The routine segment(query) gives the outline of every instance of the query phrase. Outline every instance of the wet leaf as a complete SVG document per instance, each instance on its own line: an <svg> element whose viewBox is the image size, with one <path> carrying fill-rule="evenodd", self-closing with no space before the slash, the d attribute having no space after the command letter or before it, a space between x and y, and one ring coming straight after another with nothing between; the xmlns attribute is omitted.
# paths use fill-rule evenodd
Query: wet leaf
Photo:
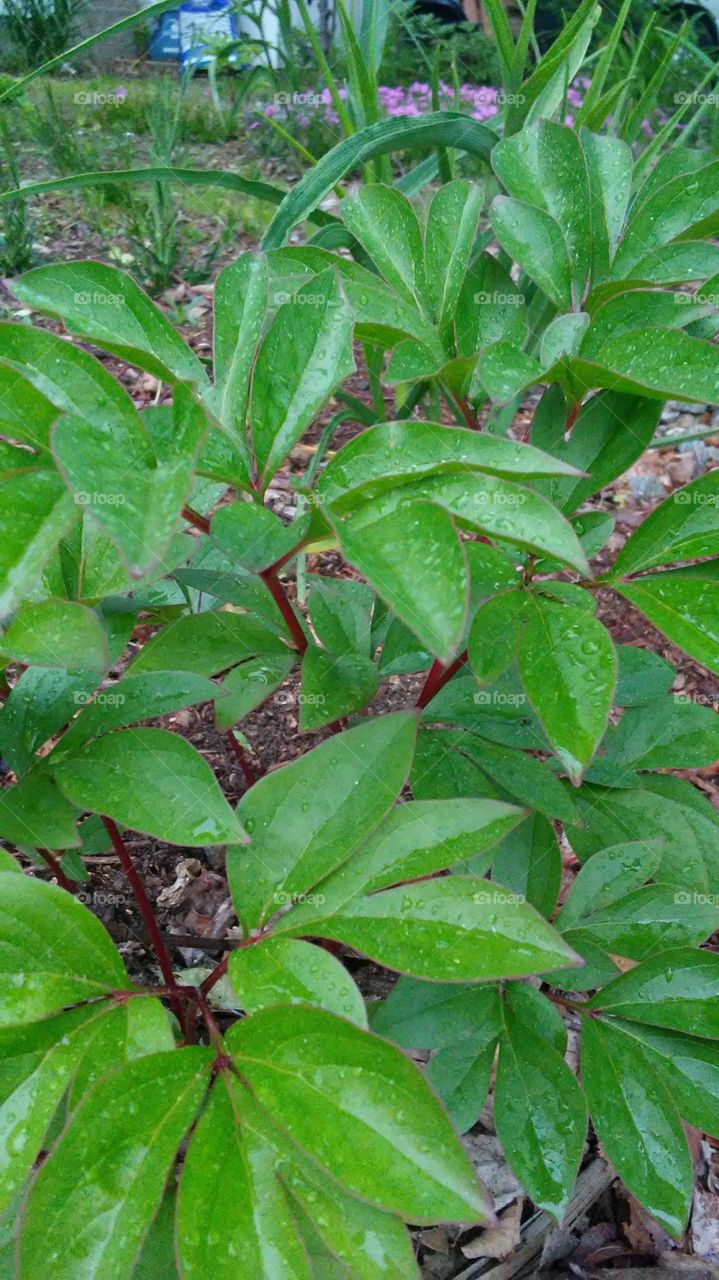
<svg viewBox="0 0 719 1280"><path fill-rule="evenodd" d="M55 766L54 775L63 793L82 808L105 815L124 825L173 844L201 847L218 843L243 843L247 838L235 814L225 799L208 764L190 744L176 734L162 729L142 728L113 731L83 746L69 758Z"/></svg>

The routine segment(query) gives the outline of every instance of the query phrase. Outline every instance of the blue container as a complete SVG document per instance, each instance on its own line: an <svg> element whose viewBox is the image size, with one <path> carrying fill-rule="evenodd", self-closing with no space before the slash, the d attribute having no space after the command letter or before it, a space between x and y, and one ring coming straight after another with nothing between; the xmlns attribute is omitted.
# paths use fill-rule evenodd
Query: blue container
<svg viewBox="0 0 719 1280"><path fill-rule="evenodd" d="M220 41L230 41L239 38L236 16L227 0L186 0L178 8L179 25L180 61L183 67L203 68L212 61L212 45Z"/></svg>
<svg viewBox="0 0 719 1280"><path fill-rule="evenodd" d="M161 61L179 60L181 51L180 41L179 10L169 10L160 16L150 40L149 47L149 55L151 59Z"/></svg>

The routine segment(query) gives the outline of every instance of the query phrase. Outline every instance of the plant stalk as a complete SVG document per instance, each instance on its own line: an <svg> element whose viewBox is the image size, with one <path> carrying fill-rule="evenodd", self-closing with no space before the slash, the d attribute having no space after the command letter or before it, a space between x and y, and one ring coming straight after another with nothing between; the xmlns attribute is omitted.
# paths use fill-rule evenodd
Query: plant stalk
<svg viewBox="0 0 719 1280"><path fill-rule="evenodd" d="M274 569L268 568L260 573L260 577L267 587L279 609L298 650L302 654L307 650L308 640L296 614Z"/></svg>
<svg viewBox="0 0 719 1280"><path fill-rule="evenodd" d="M468 659L468 654L465 649L447 668L438 659L433 663L416 703L417 709L424 709L447 683L462 667Z"/></svg>
<svg viewBox="0 0 719 1280"><path fill-rule="evenodd" d="M174 1011L181 1022L181 1007L180 994L170 958L151 904L134 864L115 823L109 818L103 815L102 820L120 861L121 865L134 894L161 971L169 992Z"/></svg>

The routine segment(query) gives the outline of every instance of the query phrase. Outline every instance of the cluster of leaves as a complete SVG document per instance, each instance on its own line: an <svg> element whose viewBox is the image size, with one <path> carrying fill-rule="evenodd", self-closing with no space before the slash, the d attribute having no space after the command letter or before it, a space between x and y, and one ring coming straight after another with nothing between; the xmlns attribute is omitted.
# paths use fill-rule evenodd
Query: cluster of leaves
<svg viewBox="0 0 719 1280"><path fill-rule="evenodd" d="M138 892L122 828L186 848L222 844L240 930L237 949L198 988L182 985L162 948L163 987L135 989L98 921L64 889L21 874L8 852L0 869L0 1196L12 1215L22 1197L19 1275L141 1275L174 1234L180 1275L416 1275L403 1221L489 1222L492 1211L434 1093L462 1131L477 1120L496 1064L495 1121L508 1161L537 1205L562 1215L584 1150L588 1117L626 1185L673 1235L682 1235L693 1174L682 1121L719 1134L719 957L700 946L717 929L717 813L689 782L665 771L712 764L719 753L719 725L712 710L672 696L673 668L647 650L615 645L596 613L596 588L613 589L710 670L719 670L719 472L705 475L656 507L600 579L588 564L612 533L611 517L584 506L647 448L666 396L719 402L713 275L718 272L716 163L690 151L664 158L643 182L624 143L540 121L494 148L497 195L483 218L485 187L461 180L440 187L422 225L406 195L376 183L343 200L340 220L308 247L273 247L332 174L332 165L300 182L280 209L264 255L242 255L216 282L213 375L127 275L91 262L37 269L14 286L25 306L61 318L70 333L161 379L173 400L141 411L95 357L43 328L0 323L0 555L1 653L12 674L0 720L0 750L15 779L0 795L0 841L73 881L108 834ZM177 734L142 722L208 701L229 733L299 669L300 730L333 730L314 750L254 783L233 810L203 757ZM364 429L321 466L337 417L329 421L288 525L267 506L268 485L332 395ZM307 617L292 606L280 577L308 549L337 548L358 577L309 576ZM368 1009L350 975L324 941L343 944L402 975L387 999ZM364 716L386 675L427 673L415 709ZM526 445L506 433L526 387L546 385ZM227 972L240 1017L223 1037L207 999ZM354 369L354 339L363 347L375 406L360 403L342 386ZM566 1032L559 1006L581 1019L581 1086L564 1059ZM560 830L584 866L560 911ZM401 1052L408 1047L433 1051L426 1078ZM147 644L127 650L138 622L157 628ZM489 431L476 430L478 409L491 406ZM696 299L673 288L700 281ZM459 425L439 425L445 407Z"/></svg>

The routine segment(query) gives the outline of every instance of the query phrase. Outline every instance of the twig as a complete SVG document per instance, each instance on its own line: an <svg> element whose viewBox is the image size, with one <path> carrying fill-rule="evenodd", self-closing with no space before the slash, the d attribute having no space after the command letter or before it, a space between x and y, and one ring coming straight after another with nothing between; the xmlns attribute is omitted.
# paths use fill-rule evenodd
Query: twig
<svg viewBox="0 0 719 1280"><path fill-rule="evenodd" d="M276 573L273 569L269 568L260 573L260 577L267 587L279 609L298 650L303 655L308 645L307 637Z"/></svg>
<svg viewBox="0 0 719 1280"><path fill-rule="evenodd" d="M228 730L226 736L237 759L248 787L252 787L257 780L255 776L244 749L241 744L237 740L232 730Z"/></svg>
<svg viewBox="0 0 719 1280"><path fill-rule="evenodd" d="M468 659L468 654L466 650L447 667L437 660L433 663L416 703L417 709L424 709L433 699L450 679L458 672Z"/></svg>
<svg viewBox="0 0 719 1280"><path fill-rule="evenodd" d="M76 882L69 879L62 869L60 863L49 850L42 848L38 848L37 852L52 872L59 886L73 895L76 889Z"/></svg>
<svg viewBox="0 0 719 1280"><path fill-rule="evenodd" d="M174 1011L181 1022L181 1008L180 993L168 952L150 901L130 855L114 822L103 814L102 819L135 897L164 979L170 993Z"/></svg>

